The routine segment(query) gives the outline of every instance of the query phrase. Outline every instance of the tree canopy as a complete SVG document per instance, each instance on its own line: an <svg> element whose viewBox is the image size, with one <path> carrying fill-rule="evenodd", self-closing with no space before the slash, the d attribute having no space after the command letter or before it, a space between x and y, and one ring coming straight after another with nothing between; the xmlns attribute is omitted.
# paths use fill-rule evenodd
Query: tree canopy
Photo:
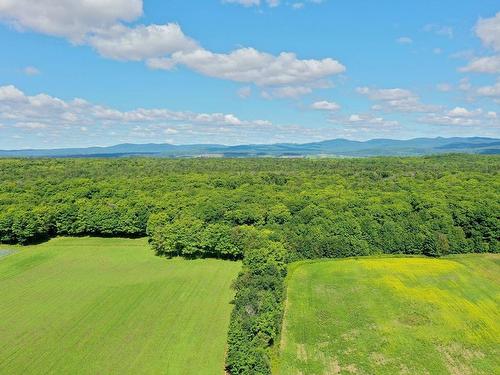
<svg viewBox="0 0 500 375"><path fill-rule="evenodd" d="M169 257L182 256L187 258L212 257L243 260L243 270L235 284L236 293L228 340L227 370L233 374L269 374L270 366L267 348L272 345L280 331L283 307L286 264L294 260L358 256L376 254L420 254L434 257L454 253L481 252L500 252L500 160L499 156L448 155L416 158L318 159L182 159L178 160L141 158L119 159L0 159L0 242L24 244L43 240L56 235L147 236L156 254Z"/></svg>

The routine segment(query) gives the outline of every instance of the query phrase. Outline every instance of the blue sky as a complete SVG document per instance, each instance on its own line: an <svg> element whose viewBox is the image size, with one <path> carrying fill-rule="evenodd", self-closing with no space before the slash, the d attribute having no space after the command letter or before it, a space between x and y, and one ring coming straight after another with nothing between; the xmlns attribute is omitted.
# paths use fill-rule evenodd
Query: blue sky
<svg viewBox="0 0 500 375"><path fill-rule="evenodd" d="M500 4L491 0L463 1L433 0L425 1L255 0L206 0L202 1L118 0L95 1L61 0L0 0L0 149L91 146L124 143L218 143L229 144L315 141L340 137L352 139L433 137L438 136L483 136L500 137Z"/></svg>

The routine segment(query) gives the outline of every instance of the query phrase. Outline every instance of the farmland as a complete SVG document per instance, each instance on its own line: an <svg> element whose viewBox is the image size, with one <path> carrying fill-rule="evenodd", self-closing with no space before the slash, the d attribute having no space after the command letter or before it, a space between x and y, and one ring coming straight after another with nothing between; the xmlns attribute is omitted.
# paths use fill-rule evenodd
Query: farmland
<svg viewBox="0 0 500 375"><path fill-rule="evenodd" d="M417 158L314 159L163 159L143 158L99 159L0 159L0 244L0 250L18 250L14 254L3 251L0 268L2 333L0 373L21 373L40 368L63 372L107 373L112 370L171 374L217 372L224 368L231 375L271 374L281 336L289 265L299 261L372 256L426 256L425 265L459 265L459 255L471 253L500 253L500 160L497 156L446 155ZM378 278L385 274L369 268L373 281L357 295L328 300L334 310L343 304L351 326L366 333L366 316L403 312L408 323L394 333L395 340L403 336L406 341L393 343L394 351L373 354L392 371L397 367L392 355L416 371L421 368L404 357L412 355L429 363L439 363L429 341L439 336L416 336L407 327L429 321L442 331L441 357L456 349L454 342L469 344L469 340L454 340L467 321L474 326L476 314L491 324L491 303L468 316L460 298L449 301L440 315L413 300L405 304L389 286L408 286L404 271L384 289ZM491 294L499 280L478 283L471 270L467 278L449 286L450 293L472 298L486 286ZM305 363L284 358L284 370L314 374L323 370L311 354ZM465 355L475 358L467 368L492 369L487 345ZM354 267L337 281L340 289L366 285L358 276L366 271ZM338 327L323 314L315 320L325 319L325 332L337 338ZM355 364L360 371L375 372L361 360L344 364L339 356L340 367ZM483 271L494 268L480 262L463 266ZM328 290L331 279L311 281ZM429 283L429 299L442 290ZM308 289L298 289L299 298L311 298ZM374 335L372 346L380 346L380 333ZM427 296L425 279L420 290L419 296ZM366 345L365 338L353 338L358 346ZM392 300L394 305L376 307L378 303ZM460 323L445 329L453 318ZM352 307L342 301L353 296ZM429 258L446 258L443 264ZM449 272L451 280L462 273ZM419 276L409 273L410 282ZM127 241L118 238L146 238ZM292 289L290 307L295 303ZM332 346L324 354L334 353ZM392 262L387 268L398 269Z"/></svg>
<svg viewBox="0 0 500 375"><path fill-rule="evenodd" d="M232 295L230 285L240 269L240 263L216 260L192 260L166 259L154 256L145 239L57 238L43 244L24 248L2 245L1 249L20 250L0 258L0 374L35 374L42 373L65 374L125 374L129 373L212 374L220 374L224 367L224 358Z"/></svg>
<svg viewBox="0 0 500 375"><path fill-rule="evenodd" d="M500 318L499 314L500 294L500 257L496 255L463 255L439 259L417 258L366 258L312 262L295 265L288 278L288 298L281 344L281 375L296 374L335 374L339 373L378 374L491 374L500 372Z"/></svg>

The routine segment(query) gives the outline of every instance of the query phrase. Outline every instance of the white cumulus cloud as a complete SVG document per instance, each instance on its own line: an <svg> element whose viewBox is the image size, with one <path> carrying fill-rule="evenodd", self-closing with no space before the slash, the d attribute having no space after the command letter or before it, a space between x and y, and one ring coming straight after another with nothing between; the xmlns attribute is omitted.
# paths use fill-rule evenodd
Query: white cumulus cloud
<svg viewBox="0 0 500 375"><path fill-rule="evenodd" d="M289 6L293 9L302 9L305 5L305 3L318 4L322 4L327 0L306 0L301 2L297 1L293 2L283 2L279 0L222 0L221 2L224 4L235 4L240 5L247 8L252 7L258 7L264 4L271 8L277 7L283 3Z"/></svg>
<svg viewBox="0 0 500 375"><path fill-rule="evenodd" d="M179 51L192 50L197 48L197 43L183 33L179 25L171 23L164 25L150 25L146 26L142 25L130 28L120 24L95 34L88 38L89 44L95 48L102 56L113 59L120 60L129 60L138 61L174 53Z"/></svg>
<svg viewBox="0 0 500 375"><path fill-rule="evenodd" d="M204 48L195 40L186 35L177 23L128 26L127 22L134 21L142 15L142 0L9 0L0 0L0 20L14 25L20 29L27 29L49 35L64 37L74 43L88 45L96 49L99 54L107 58L124 61L144 61L150 68L168 70L178 65L183 65L196 72L211 77L264 86L278 86L274 90L277 96L293 92L298 93L308 93L318 86L319 82L345 71L345 66L333 58L313 59L301 59L291 52L283 52L275 55L249 47L236 49L227 53L213 52ZM259 5L261 1L236 1L246 6ZM280 3L275 0L267 0L268 6L275 6Z"/></svg>
<svg viewBox="0 0 500 375"><path fill-rule="evenodd" d="M493 17L481 19L476 23L475 30L476 36L480 39L485 46L496 52L500 52L500 12ZM479 57L472 58L468 65L459 69L460 71L465 72L485 73L494 74L500 73L500 55L496 55Z"/></svg>
<svg viewBox="0 0 500 375"><path fill-rule="evenodd" d="M482 73L495 74L500 73L500 54L495 56L489 56L477 58L472 59L467 66L458 69L462 72L469 72Z"/></svg>
<svg viewBox="0 0 500 375"><path fill-rule="evenodd" d="M378 102L376 109L380 110L404 112L423 112L429 110L430 106L421 103L419 97L410 90L398 88L383 89L364 87L359 87L355 90L360 94L366 96L373 101Z"/></svg>
<svg viewBox="0 0 500 375"><path fill-rule="evenodd" d="M486 97L499 98L500 98L500 78L499 78L496 83L496 84L488 86L484 86L477 89L477 95Z"/></svg>
<svg viewBox="0 0 500 375"><path fill-rule="evenodd" d="M24 74L29 75L27 76L32 76L39 75L40 73L39 69L35 68L37 67L29 66L28 66L23 69Z"/></svg>
<svg viewBox="0 0 500 375"><path fill-rule="evenodd" d="M491 48L497 51L500 51L500 12L498 12L495 17L483 19L480 19L477 24L475 30L476 34L482 41L486 46Z"/></svg>
<svg viewBox="0 0 500 375"><path fill-rule="evenodd" d="M345 72L345 67L336 60L329 58L318 60L311 59L307 60L300 59L293 53L282 53L277 56L250 48L241 48L227 54L214 53L205 49L200 48L189 51L180 51L173 54L170 58L150 59L148 63L151 68L171 70L175 65L181 64L204 75L240 82L251 82L261 86L275 86L315 82L326 77Z"/></svg>
<svg viewBox="0 0 500 375"><path fill-rule="evenodd" d="M413 41L410 37L406 37L404 36L402 37L398 37L400 38L396 39L396 42L400 44L412 44L413 42Z"/></svg>
<svg viewBox="0 0 500 375"><path fill-rule="evenodd" d="M68 38L74 42L80 42L89 33L109 28L120 21L133 21L142 15L143 0L55 0L0 0L0 18L21 29L30 29L41 33Z"/></svg>
<svg viewBox="0 0 500 375"><path fill-rule="evenodd" d="M329 111L337 111L341 109L340 105L334 102L327 101L323 100L324 101L318 101L311 104L311 108L316 110Z"/></svg>
<svg viewBox="0 0 500 375"><path fill-rule="evenodd" d="M22 127L28 127L24 124L38 124L37 128L60 126L72 127L91 126L95 124L163 123L175 123L182 122L202 125L206 124L231 125L235 126L244 125L269 123L262 120L250 121L241 120L233 114L215 113L197 113L186 111L174 111L166 109L149 109L139 108L128 111L122 111L109 107L90 103L85 100L78 98L68 101L42 93L30 96L11 84L7 86L0 86L0 118L10 121L13 126Z"/></svg>

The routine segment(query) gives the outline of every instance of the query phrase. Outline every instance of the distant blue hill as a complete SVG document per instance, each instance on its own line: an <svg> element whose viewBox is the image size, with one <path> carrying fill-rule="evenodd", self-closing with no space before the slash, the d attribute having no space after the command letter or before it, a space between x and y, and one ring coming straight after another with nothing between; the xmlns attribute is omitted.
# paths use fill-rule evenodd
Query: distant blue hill
<svg viewBox="0 0 500 375"><path fill-rule="evenodd" d="M440 137L436 138L418 138L407 140L375 139L367 141L355 141L344 139L337 139L311 143L299 144L288 143L227 146L214 144L177 145L165 144L123 144L107 147L48 149L0 150L0 157L73 157L77 158L92 157L101 157L105 158L114 157L140 156L163 157L265 157L269 156L282 157L328 156L347 157L427 155L449 153L500 154L500 139L480 137L460 138L462 137L446 138Z"/></svg>

